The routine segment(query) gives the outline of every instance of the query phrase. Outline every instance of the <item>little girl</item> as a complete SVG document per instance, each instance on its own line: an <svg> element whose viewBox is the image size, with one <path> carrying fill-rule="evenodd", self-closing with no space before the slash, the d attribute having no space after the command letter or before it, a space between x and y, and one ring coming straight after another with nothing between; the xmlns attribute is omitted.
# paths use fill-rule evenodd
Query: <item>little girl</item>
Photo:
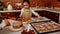
<svg viewBox="0 0 60 34"><path fill-rule="evenodd" d="M20 17L22 17L24 21L27 21L32 18L32 14L33 14L39 18L40 18L42 17L31 8L30 7L30 3L26 1L23 2L23 7L21 11Z"/></svg>

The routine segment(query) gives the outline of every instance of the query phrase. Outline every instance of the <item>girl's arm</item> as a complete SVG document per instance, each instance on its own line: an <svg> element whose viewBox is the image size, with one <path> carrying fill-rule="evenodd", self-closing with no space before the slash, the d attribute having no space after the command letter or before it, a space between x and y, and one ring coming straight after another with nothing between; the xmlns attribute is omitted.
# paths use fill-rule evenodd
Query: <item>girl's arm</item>
<svg viewBox="0 0 60 34"><path fill-rule="evenodd" d="M33 14L39 18L42 18L38 13L31 9Z"/></svg>
<svg viewBox="0 0 60 34"><path fill-rule="evenodd" d="M24 10L24 8L21 9L20 17L21 17Z"/></svg>

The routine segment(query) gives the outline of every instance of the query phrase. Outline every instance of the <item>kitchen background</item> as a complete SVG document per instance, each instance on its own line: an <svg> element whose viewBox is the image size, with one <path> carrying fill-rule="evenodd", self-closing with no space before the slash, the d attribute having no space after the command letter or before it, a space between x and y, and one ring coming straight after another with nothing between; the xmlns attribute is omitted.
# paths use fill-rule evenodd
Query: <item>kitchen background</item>
<svg viewBox="0 0 60 34"><path fill-rule="evenodd" d="M30 2L31 7L37 7L35 6L42 7L60 7L60 0L29 0ZM10 2L12 4L13 8L14 9L18 9L22 7L21 5L23 1L24 0L1 0L4 4L5 8L6 7L8 6L8 2ZM18 3L18 7L17 5Z"/></svg>
<svg viewBox="0 0 60 34"><path fill-rule="evenodd" d="M59 22L60 21L60 0L29 0L30 1L30 5L32 8L34 8L35 11L38 12L41 16L46 17L56 22ZM20 10L23 6L22 6L23 0L1 0L3 2L3 6L4 6L3 11L6 10L8 6L8 3L10 3L13 9L13 10ZM16 13L18 16L20 13ZM40 10L47 9L43 11ZM39 8L39 9L36 9L36 8ZM4 15L6 15L7 13L5 14ZM6 9L4 9L4 8L6 8ZM1 13L2 11L0 11ZM13 12L12 14L14 14ZM11 7L10 8L11 8ZM47 7L47 8L46 8ZM35 10L36 9L36 10ZM37 10L37 11L36 10ZM3 14L2 15L3 15Z"/></svg>

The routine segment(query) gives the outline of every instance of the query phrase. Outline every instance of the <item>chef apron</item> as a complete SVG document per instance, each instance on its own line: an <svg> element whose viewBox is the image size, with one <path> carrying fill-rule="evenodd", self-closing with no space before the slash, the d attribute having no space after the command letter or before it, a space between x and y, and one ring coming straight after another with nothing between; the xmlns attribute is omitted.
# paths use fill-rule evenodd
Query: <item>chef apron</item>
<svg viewBox="0 0 60 34"><path fill-rule="evenodd" d="M26 22L30 20L32 16L32 13L30 9L24 9L24 11L22 15L22 19L25 23Z"/></svg>

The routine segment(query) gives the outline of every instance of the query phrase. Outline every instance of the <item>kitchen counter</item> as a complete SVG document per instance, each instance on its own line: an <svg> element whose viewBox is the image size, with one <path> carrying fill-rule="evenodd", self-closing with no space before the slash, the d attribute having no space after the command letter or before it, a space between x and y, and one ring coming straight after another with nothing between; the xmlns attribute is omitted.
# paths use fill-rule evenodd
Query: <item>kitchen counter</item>
<svg viewBox="0 0 60 34"><path fill-rule="evenodd" d="M10 10L6 10L4 11L0 11L0 13L11 12L20 12L22 10L12 10L8 11Z"/></svg>
<svg viewBox="0 0 60 34"><path fill-rule="evenodd" d="M36 11L37 11L41 10L39 11L43 10L51 12L59 13L60 15L60 7L59 9L55 9L45 8L31 8L34 9ZM20 12L22 10L9 10L11 11L6 10L4 11L0 11L0 13L7 12Z"/></svg>
<svg viewBox="0 0 60 34"><path fill-rule="evenodd" d="M58 9L46 8L36 8L38 9L34 8L32 8L36 11L43 10L51 12L58 13L60 14L60 8Z"/></svg>
<svg viewBox="0 0 60 34"><path fill-rule="evenodd" d="M3 29L5 30L0 30L0 34L21 34L22 30L17 32L13 32L8 30L9 29ZM47 33L48 34L60 34L60 30L59 32ZM32 27L32 26L29 27L36 32L34 33L37 34L37 33ZM53 21L52 20L52 22L53 22Z"/></svg>
<svg viewBox="0 0 60 34"><path fill-rule="evenodd" d="M21 34L22 30L21 31L13 32L7 29L2 29L4 30L0 30L0 34ZM31 26L29 27L33 30L34 30ZM37 34L36 31L35 34Z"/></svg>
<svg viewBox="0 0 60 34"><path fill-rule="evenodd" d="M21 31L16 32L12 32L6 29L4 30L0 30L0 34L21 34ZM49 33L47 34L60 34L60 30L59 32ZM37 34L36 31L35 34ZM32 26L31 28L33 29Z"/></svg>

